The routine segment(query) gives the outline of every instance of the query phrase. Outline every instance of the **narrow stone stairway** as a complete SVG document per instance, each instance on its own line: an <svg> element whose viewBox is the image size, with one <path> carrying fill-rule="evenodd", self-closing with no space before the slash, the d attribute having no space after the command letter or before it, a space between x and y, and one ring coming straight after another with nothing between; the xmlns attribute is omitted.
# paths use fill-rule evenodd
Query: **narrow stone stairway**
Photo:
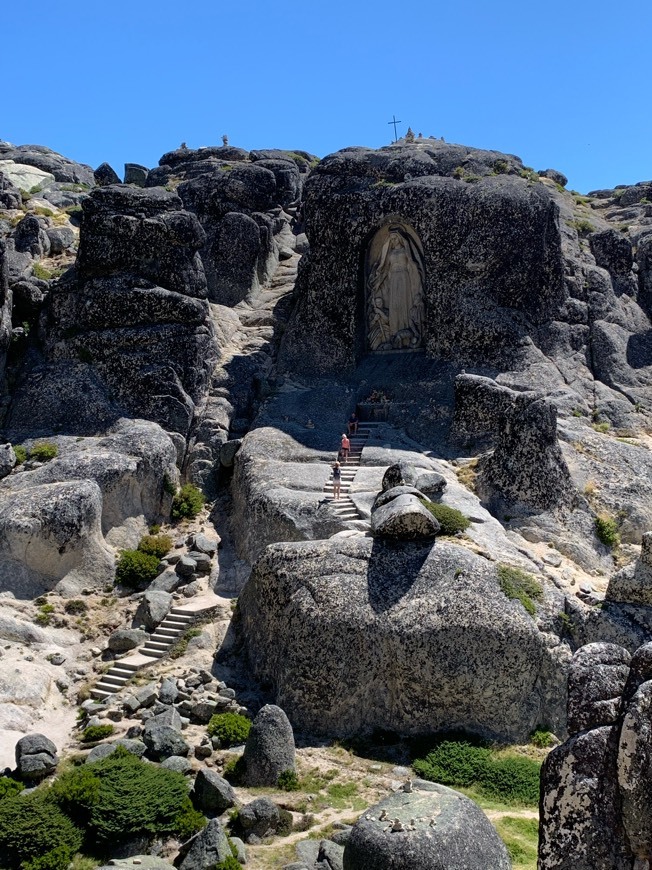
<svg viewBox="0 0 652 870"><path fill-rule="evenodd" d="M201 615L215 609L222 602L216 595L201 597L187 604L173 607L144 645L125 658L117 660L101 678L91 691L91 696L100 700L119 691L141 668L150 666L167 654L175 643Z"/></svg>
<svg viewBox="0 0 652 870"><path fill-rule="evenodd" d="M351 446L349 456L346 464L342 463L341 468L341 484L339 501L333 498L333 483L332 470L328 481L323 488L333 511L337 516L346 521L359 520L361 516L349 494L354 479L361 461L362 452L372 431L377 426L376 422L359 424L357 434L349 438Z"/></svg>

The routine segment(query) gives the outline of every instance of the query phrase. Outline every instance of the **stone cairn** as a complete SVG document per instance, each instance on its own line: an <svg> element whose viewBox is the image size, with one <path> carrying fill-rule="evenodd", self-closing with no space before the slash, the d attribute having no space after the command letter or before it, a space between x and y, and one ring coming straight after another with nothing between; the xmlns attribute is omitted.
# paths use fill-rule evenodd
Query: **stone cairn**
<svg viewBox="0 0 652 870"><path fill-rule="evenodd" d="M543 766L541 780L539 870L649 870L652 853L652 777L652 743L649 738L652 719L652 642L639 647L632 656L622 646L606 643L593 643L580 648L573 657L568 676L568 740L549 754Z"/></svg>

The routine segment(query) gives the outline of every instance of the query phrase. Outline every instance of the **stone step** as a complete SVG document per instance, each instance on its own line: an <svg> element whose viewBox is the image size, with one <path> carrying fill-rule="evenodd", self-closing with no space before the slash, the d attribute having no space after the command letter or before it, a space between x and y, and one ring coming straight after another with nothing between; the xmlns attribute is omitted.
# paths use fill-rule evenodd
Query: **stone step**
<svg viewBox="0 0 652 870"><path fill-rule="evenodd" d="M167 650L160 650L142 647L139 652L143 655L153 658L161 658L165 656Z"/></svg>
<svg viewBox="0 0 652 870"><path fill-rule="evenodd" d="M164 642L157 640L150 639L141 650L149 649L164 650L168 650L172 644L166 640Z"/></svg>
<svg viewBox="0 0 652 870"><path fill-rule="evenodd" d="M120 661L112 666L112 670L116 669L120 669L132 672L132 674L138 670L139 670L139 666L124 661Z"/></svg>
<svg viewBox="0 0 652 870"><path fill-rule="evenodd" d="M120 686L124 685L130 678L118 675L112 674L110 670L103 676L102 681L104 683L114 684Z"/></svg>
<svg viewBox="0 0 652 870"><path fill-rule="evenodd" d="M102 680L96 684L95 689L106 693L107 694L114 694L120 690L123 686L107 683Z"/></svg>
<svg viewBox="0 0 652 870"><path fill-rule="evenodd" d="M186 608L180 607L172 607L168 615L180 617L186 619L193 619L193 614L187 612Z"/></svg>
<svg viewBox="0 0 652 870"><path fill-rule="evenodd" d="M148 642L162 643L169 646L175 643L179 636L172 636L160 633L156 630L150 637Z"/></svg>
<svg viewBox="0 0 652 870"><path fill-rule="evenodd" d="M102 700L114 694L113 692L109 692L105 690L99 689L96 687L91 690L91 696L98 699L98 700Z"/></svg>

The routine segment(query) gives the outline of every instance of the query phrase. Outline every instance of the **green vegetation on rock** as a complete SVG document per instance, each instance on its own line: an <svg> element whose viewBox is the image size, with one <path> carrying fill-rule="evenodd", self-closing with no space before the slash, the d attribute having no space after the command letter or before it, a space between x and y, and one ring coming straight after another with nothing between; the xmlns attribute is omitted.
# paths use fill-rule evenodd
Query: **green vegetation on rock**
<svg viewBox="0 0 652 870"><path fill-rule="evenodd" d="M440 524L441 528L441 534L452 536L465 530L470 524L470 520L458 510L437 502L421 499L422 504L430 511Z"/></svg>
<svg viewBox="0 0 652 870"><path fill-rule="evenodd" d="M220 713L212 716L206 729L210 737L217 736L220 742L223 747L244 743L248 737L251 726L250 720L246 717L237 713Z"/></svg>
<svg viewBox="0 0 652 870"><path fill-rule="evenodd" d="M612 549L620 545L620 537L616 520L607 514L604 513L599 515L595 518L595 529L598 539L606 546Z"/></svg>
<svg viewBox="0 0 652 870"><path fill-rule="evenodd" d="M520 601L523 606L530 616L535 616L535 601L541 599L543 595L543 588L538 580L530 574L519 568L501 564L497 567L500 588L508 598Z"/></svg>
<svg viewBox="0 0 652 870"><path fill-rule="evenodd" d="M56 444L49 442L38 442L30 448L29 455L30 459L41 462L45 462L55 458L58 454L58 448Z"/></svg>
<svg viewBox="0 0 652 870"><path fill-rule="evenodd" d="M159 560L157 556L144 553L139 550L124 550L121 554L119 561L116 567L116 583L134 589L141 589L157 576Z"/></svg>
<svg viewBox="0 0 652 870"><path fill-rule="evenodd" d="M526 818L515 816L505 816L495 820L494 825L499 835L505 844L512 862L513 870L536 870L537 864L538 838L538 820L534 818Z"/></svg>
<svg viewBox="0 0 652 870"><path fill-rule="evenodd" d="M17 466L25 462L27 458L27 452L26 448L21 445L17 445L13 447L14 453L16 457Z"/></svg>
<svg viewBox="0 0 652 870"><path fill-rule="evenodd" d="M142 537L138 545L138 551L150 555L155 556L159 559L166 555L172 547L173 542L171 537L167 535L160 535L150 534Z"/></svg>
<svg viewBox="0 0 652 870"><path fill-rule="evenodd" d="M171 510L171 516L174 521L178 521L182 519L191 519L195 518L202 508L205 502L205 498L202 492L193 484L187 482L174 497Z"/></svg>

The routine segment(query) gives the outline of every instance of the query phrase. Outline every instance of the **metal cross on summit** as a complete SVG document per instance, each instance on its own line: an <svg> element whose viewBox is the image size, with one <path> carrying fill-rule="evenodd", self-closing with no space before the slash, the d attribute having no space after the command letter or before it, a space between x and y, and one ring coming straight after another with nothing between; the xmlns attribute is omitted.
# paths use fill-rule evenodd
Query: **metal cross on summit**
<svg viewBox="0 0 652 870"><path fill-rule="evenodd" d="M397 132L396 128L398 123L399 124L403 122L397 121L395 117L395 115L393 115L393 120L387 123L394 126L394 131L395 137L394 142L398 141Z"/></svg>

